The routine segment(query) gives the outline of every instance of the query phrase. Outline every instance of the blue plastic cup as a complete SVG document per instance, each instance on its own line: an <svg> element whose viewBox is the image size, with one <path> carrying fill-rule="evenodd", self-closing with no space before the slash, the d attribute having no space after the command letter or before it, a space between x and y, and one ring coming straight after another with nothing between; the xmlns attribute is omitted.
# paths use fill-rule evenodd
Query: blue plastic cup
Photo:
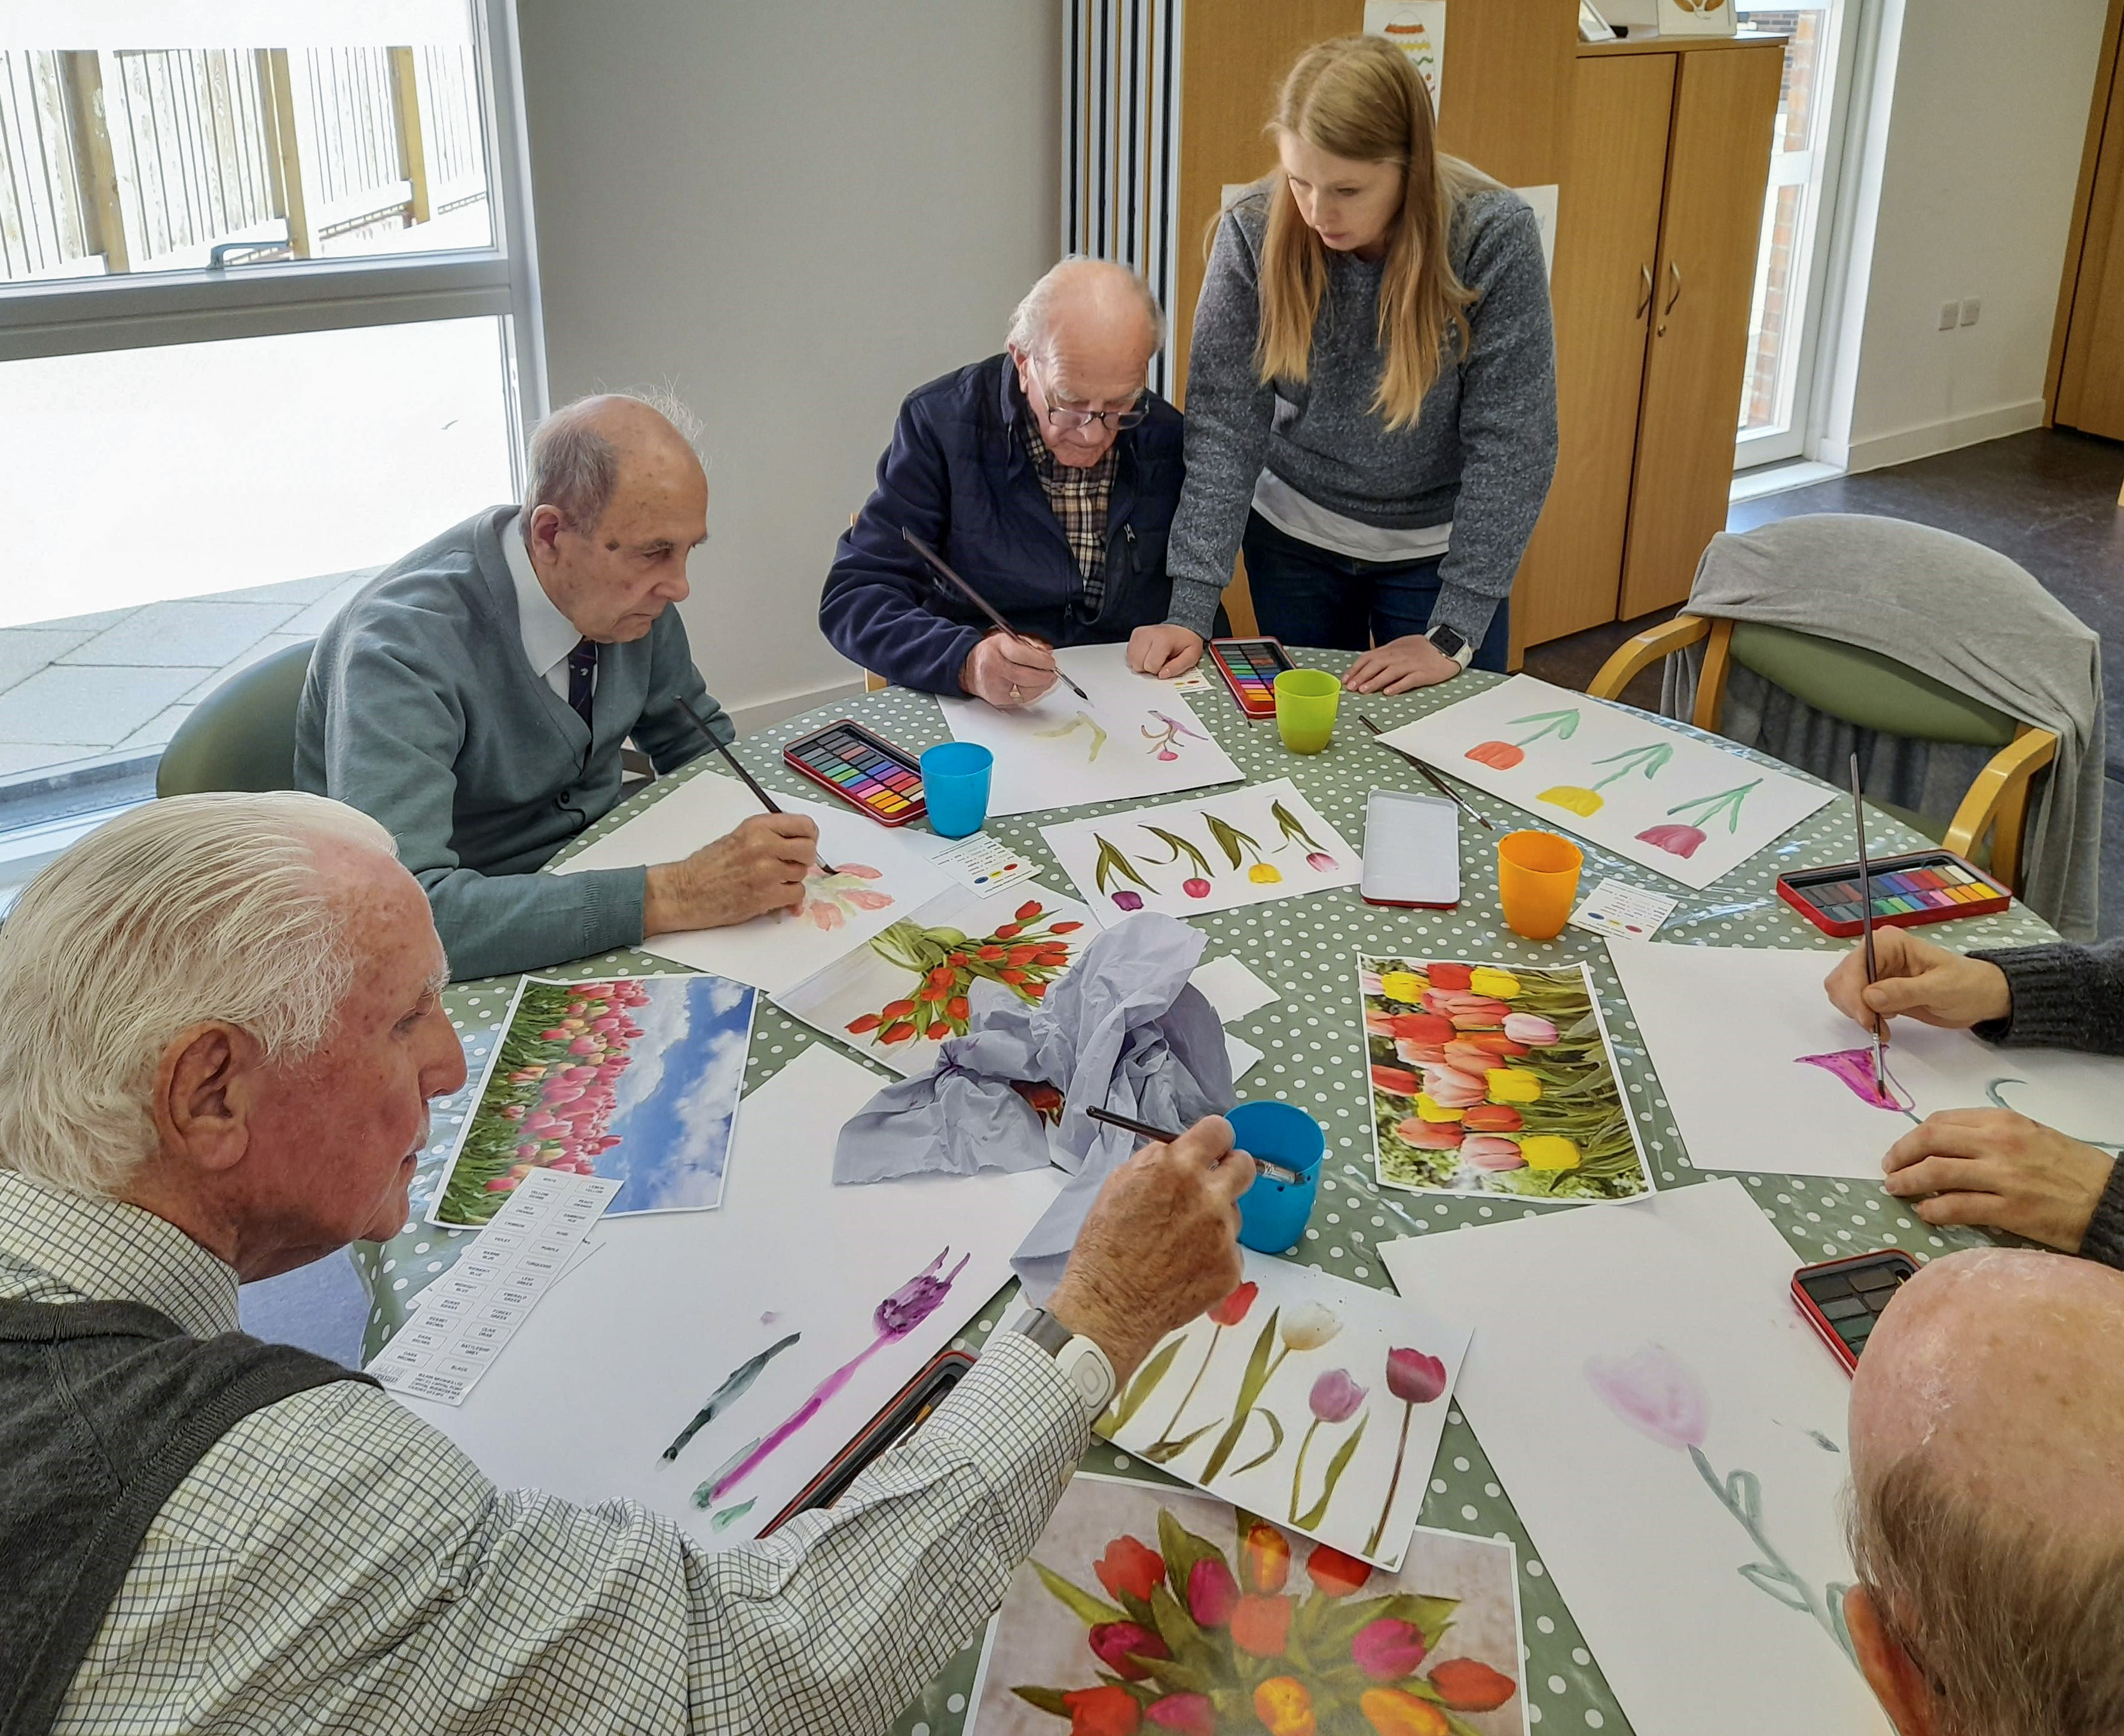
<svg viewBox="0 0 2124 1736"><path fill-rule="evenodd" d="M1241 1103L1227 1113L1238 1148L1297 1173L1302 1179L1295 1183L1281 1182L1261 1173L1238 1201L1241 1224L1237 1239L1244 1247L1266 1254L1283 1254L1302 1238L1313 1207L1325 1144L1325 1131L1311 1115L1284 1101L1265 1099Z"/></svg>
<svg viewBox="0 0 2124 1736"><path fill-rule="evenodd" d="M928 749L921 755L920 764L928 817L935 833L950 838L965 838L980 830L987 816L993 760L991 750L977 744L952 741Z"/></svg>

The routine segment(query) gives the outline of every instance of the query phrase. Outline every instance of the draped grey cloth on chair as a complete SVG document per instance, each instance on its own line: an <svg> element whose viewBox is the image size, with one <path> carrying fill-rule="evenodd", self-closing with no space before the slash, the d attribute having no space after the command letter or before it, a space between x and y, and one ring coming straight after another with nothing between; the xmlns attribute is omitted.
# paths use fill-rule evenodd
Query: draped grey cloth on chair
<svg viewBox="0 0 2124 1736"><path fill-rule="evenodd" d="M2099 637L2018 564L1981 544L1928 526L1867 515L1805 515L1713 539L1699 566L1686 611L1694 615L1776 626L1876 652L2059 738L2055 762L2038 779L2027 830L2021 896L2069 939L2091 940L2096 934L2106 746ZM1983 748L1919 741L1860 729L1802 703L1736 662L1727 680L1719 733L1840 785L1850 752L1858 751L1868 797L1944 821L1990 756ZM1700 644L1666 661L1661 708L1667 717L1689 717L1703 652Z"/></svg>

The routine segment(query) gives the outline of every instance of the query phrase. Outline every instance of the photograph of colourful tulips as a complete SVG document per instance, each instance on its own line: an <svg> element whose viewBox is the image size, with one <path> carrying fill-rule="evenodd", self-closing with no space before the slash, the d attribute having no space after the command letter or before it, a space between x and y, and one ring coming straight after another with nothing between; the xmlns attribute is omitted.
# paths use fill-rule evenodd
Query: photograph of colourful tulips
<svg viewBox="0 0 2124 1736"><path fill-rule="evenodd" d="M1398 1571L1382 1571L1324 1544L1309 1543L1243 1508L1149 1483L1080 1474L1071 1483L1029 1560L1015 1572L988 1642L967 1724L969 1736L1525 1736L1515 1551L1510 1542L1419 1529Z"/></svg>
<svg viewBox="0 0 2124 1736"><path fill-rule="evenodd" d="M976 983L990 982L1024 1004L1039 1002L1098 931L1084 907L1029 882L991 901L962 888L942 894L774 999L786 1012L907 1077L930 1070L943 1040L969 1032Z"/></svg>
<svg viewBox="0 0 2124 1736"><path fill-rule="evenodd" d="M1361 857L1286 779L1217 795L1046 827L1041 835L1100 922L1107 927L1140 910L1150 910L1182 918L1358 883L1362 870Z"/></svg>
<svg viewBox="0 0 2124 1736"><path fill-rule="evenodd" d="M720 1205L731 1135L737 1110L757 991L718 976L685 973L574 982L527 976L521 981L456 1146L436 1187L429 1221L451 1228L484 1227L524 1176L542 1167L622 1179L609 1213L707 1209Z"/></svg>
<svg viewBox="0 0 2124 1736"><path fill-rule="evenodd" d="M1468 1330L1414 1301L1328 1277L1312 1268L1248 1252L1244 1282L1233 1293L1157 1347L1095 1426L1095 1432L1147 1463L1374 1564L1397 1566L1420 1509Z"/></svg>
<svg viewBox="0 0 2124 1736"><path fill-rule="evenodd" d="M1384 741L1441 767L1525 811L1539 825L1568 830L1598 846L1693 887L1703 888L1755 854L1835 797L1828 787L1755 760L1656 718L1521 675L1488 686L1389 733Z"/></svg>
<svg viewBox="0 0 2124 1736"><path fill-rule="evenodd" d="M1357 958L1379 1181L1413 1191L1499 1193L1577 1202L1628 1200L1648 1191L1651 1179L1623 1095L1590 976L1583 965L1546 968L1362 955Z"/></svg>

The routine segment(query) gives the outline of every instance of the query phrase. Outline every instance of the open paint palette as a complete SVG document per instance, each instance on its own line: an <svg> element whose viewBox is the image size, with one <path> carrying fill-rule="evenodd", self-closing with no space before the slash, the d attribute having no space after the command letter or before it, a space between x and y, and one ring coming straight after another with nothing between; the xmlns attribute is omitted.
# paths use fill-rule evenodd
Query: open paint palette
<svg viewBox="0 0 2124 1736"><path fill-rule="evenodd" d="M1909 926L2005 911L2012 902L2009 891L1957 854L1937 849L1876 859L1870 864L1873 915L1875 924ZM1859 935L1864 929L1858 864L1855 863L1781 874L1775 883L1779 896L1824 932L1842 939Z"/></svg>
<svg viewBox="0 0 2124 1736"><path fill-rule="evenodd" d="M845 719L789 743L783 750L784 761L795 771L846 801L880 824L896 827L921 816L927 812L919 760L853 721Z"/></svg>
<svg viewBox="0 0 2124 1736"><path fill-rule="evenodd" d="M1278 640L1271 637L1212 639L1209 648L1213 661L1243 714L1252 721L1276 715L1274 682L1277 674L1296 667Z"/></svg>

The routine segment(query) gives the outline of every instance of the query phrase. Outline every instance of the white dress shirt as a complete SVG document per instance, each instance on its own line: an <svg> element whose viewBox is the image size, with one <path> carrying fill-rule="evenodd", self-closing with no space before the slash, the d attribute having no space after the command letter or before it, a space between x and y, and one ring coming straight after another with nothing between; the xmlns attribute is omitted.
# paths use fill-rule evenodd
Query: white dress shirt
<svg viewBox="0 0 2124 1736"><path fill-rule="evenodd" d="M628 1502L584 1509L533 1491L500 1492L445 1437L374 1386L345 1381L296 1395L237 1422L204 1456L154 1519L59 1713L54 1734L331 1731L337 1736L516 1736L547 1731L839 1733L881 1729L988 1616L1036 1539L1090 1438L1085 1412L1052 1358L1022 1335L999 1332L970 1373L908 1442L872 1466L833 1510L803 1514L769 1539L707 1555L670 1522ZM171 1225L135 1207L71 1194L0 1169L0 1296L40 1302L129 1300L156 1308L199 1337L237 1329L236 1273Z"/></svg>
<svg viewBox="0 0 2124 1736"><path fill-rule="evenodd" d="M564 700L570 699L567 659L584 636L548 597L536 573L520 530L521 513L497 527L497 533L515 586L521 639L529 666Z"/></svg>

